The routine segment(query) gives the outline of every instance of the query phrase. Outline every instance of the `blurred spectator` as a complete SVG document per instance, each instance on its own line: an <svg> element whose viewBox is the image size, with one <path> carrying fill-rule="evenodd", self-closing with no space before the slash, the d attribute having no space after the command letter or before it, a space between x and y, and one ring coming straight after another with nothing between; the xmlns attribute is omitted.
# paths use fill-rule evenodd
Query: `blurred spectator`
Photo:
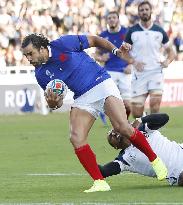
<svg viewBox="0 0 183 205"><path fill-rule="evenodd" d="M183 60L183 33L180 32L179 31L174 39L174 44L176 49L177 55L177 59L175 60Z"/></svg>
<svg viewBox="0 0 183 205"><path fill-rule="evenodd" d="M24 0L0 0L0 56L5 53L4 59L7 65L16 65L23 64L26 62L23 57L18 54L18 50L20 49L20 42L23 37L29 33L36 32L45 34L52 40L63 34L71 34L84 33L99 34L106 26L104 16L111 10L116 10L119 12L119 16L121 23L126 26L131 26L138 21L136 5L140 0L112 0L108 1L104 0L30 0L32 1ZM183 0L153 0L152 2L155 9L155 14L153 18L159 23L168 31L171 24L171 29L170 38L172 42L176 37L176 32L183 30ZM181 55L179 52L177 58L177 60Z"/></svg>

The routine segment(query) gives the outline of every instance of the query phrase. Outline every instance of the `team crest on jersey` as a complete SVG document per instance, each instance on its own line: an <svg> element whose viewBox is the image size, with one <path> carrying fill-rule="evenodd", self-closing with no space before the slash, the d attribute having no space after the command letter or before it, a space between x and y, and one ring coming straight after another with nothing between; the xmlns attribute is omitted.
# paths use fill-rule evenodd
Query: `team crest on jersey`
<svg viewBox="0 0 183 205"><path fill-rule="evenodd" d="M159 35L155 35L155 40L159 40L160 38L160 36Z"/></svg>
<svg viewBox="0 0 183 205"><path fill-rule="evenodd" d="M62 62L64 62L68 60L68 55L64 54L66 53L61 53L59 56L59 60Z"/></svg>
<svg viewBox="0 0 183 205"><path fill-rule="evenodd" d="M46 75L50 77L51 80L52 78L53 76L54 78L54 73L52 73L48 70L46 70Z"/></svg>

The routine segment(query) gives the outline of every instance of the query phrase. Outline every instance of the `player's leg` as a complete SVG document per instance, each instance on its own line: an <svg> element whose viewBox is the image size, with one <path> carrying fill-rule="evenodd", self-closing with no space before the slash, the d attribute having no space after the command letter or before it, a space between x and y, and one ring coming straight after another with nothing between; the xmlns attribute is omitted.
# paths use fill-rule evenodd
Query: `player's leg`
<svg viewBox="0 0 183 205"><path fill-rule="evenodd" d="M133 97L131 100L131 110L133 118L139 118L143 116L144 108L145 104L144 106L147 96L147 94L143 94L143 95Z"/></svg>
<svg viewBox="0 0 183 205"><path fill-rule="evenodd" d="M149 95L150 99L149 100L150 112L153 113L158 113L160 109L160 106L162 98L162 92L158 90L152 90L154 91L150 91Z"/></svg>
<svg viewBox="0 0 183 205"><path fill-rule="evenodd" d="M143 116L144 109L145 107L145 102L148 95L148 78L145 73L144 75L143 72L141 75L137 77L135 74L133 75L132 80L132 90L131 95L132 93L131 105L131 109L132 115L134 118L138 118Z"/></svg>
<svg viewBox="0 0 183 205"><path fill-rule="evenodd" d="M134 128L128 123L124 106L122 100L112 96L109 96L105 101L105 111L108 116L115 131L119 132L122 135L126 137L130 140L132 144L145 154L149 159L151 161L156 173L157 173L157 178L161 180L165 178L167 174L167 170L163 163L162 162L157 156L154 152L143 134L138 130Z"/></svg>
<svg viewBox="0 0 183 205"><path fill-rule="evenodd" d="M127 119L129 118L131 111L131 104L130 100L124 99L123 100L126 111Z"/></svg>
<svg viewBox="0 0 183 205"><path fill-rule="evenodd" d="M80 162L89 174L95 181L94 183L95 185L96 186L91 189L85 191L87 192L102 191L109 191L110 189L109 185L103 180L103 177L98 167L95 154L94 153L89 145L87 141L88 134L92 126L95 121L95 117L87 111L75 107L71 109L70 118L70 122L71 136L70 140L75 150L75 152Z"/></svg>
<svg viewBox="0 0 183 205"><path fill-rule="evenodd" d="M115 82L120 91L120 93L122 97L126 111L127 119L128 119L131 112L131 101L130 103L131 97L131 75L129 74L127 74L119 72L113 72L111 76L114 81L115 79Z"/></svg>
<svg viewBox="0 0 183 205"><path fill-rule="evenodd" d="M160 106L162 98L162 94L156 92L155 90L155 92L151 91L149 96L150 96L149 102L150 110L151 113L158 113L160 109Z"/></svg>
<svg viewBox="0 0 183 205"><path fill-rule="evenodd" d="M103 179L103 178L98 170L95 165L96 163L96 159L95 155L88 144L87 140L88 134L95 120L95 118L89 113L87 111L76 108L72 108L70 115L70 128L71 136L70 140L75 150L75 152L81 163L84 167L86 170L94 180L99 179Z"/></svg>
<svg viewBox="0 0 183 205"><path fill-rule="evenodd" d="M102 112L101 111L99 115L102 122L104 126L107 126L107 120L105 115L106 114Z"/></svg>
<svg viewBox="0 0 183 205"><path fill-rule="evenodd" d="M148 89L149 97L150 97L149 102L150 112L153 113L158 113L160 109L160 106L162 98L163 90L163 84L164 80L163 75L162 73L156 73L152 76L155 76L149 81L148 85Z"/></svg>

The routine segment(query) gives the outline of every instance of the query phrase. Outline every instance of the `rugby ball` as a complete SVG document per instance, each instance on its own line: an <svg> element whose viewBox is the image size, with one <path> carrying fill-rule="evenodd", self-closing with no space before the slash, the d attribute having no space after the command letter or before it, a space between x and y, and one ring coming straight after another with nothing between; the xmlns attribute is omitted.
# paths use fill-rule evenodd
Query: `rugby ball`
<svg viewBox="0 0 183 205"><path fill-rule="evenodd" d="M68 87L67 86L62 80L58 79L53 79L55 80L51 80L47 85L46 87L46 91L47 93L50 88L52 91L60 96L66 97L64 96L66 96Z"/></svg>

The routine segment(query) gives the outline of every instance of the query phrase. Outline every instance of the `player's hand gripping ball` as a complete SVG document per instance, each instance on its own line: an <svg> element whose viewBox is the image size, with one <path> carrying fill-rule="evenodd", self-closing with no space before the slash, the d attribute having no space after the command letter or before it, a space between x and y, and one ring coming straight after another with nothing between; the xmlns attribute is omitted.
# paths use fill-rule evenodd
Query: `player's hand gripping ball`
<svg viewBox="0 0 183 205"><path fill-rule="evenodd" d="M67 86L62 80L58 79L53 79L55 80L51 80L47 85L46 87L46 91L47 93L50 88L52 91L60 96L63 96L63 98L66 96L68 87Z"/></svg>

